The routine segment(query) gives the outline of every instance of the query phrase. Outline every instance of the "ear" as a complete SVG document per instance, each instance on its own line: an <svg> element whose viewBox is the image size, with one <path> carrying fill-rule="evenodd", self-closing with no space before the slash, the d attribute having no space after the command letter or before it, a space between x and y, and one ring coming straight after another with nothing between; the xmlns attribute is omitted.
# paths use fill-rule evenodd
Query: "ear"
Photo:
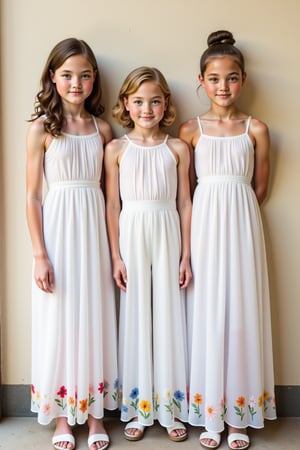
<svg viewBox="0 0 300 450"><path fill-rule="evenodd" d="M245 71L242 75L242 86L243 86L247 78L247 74Z"/></svg>
<svg viewBox="0 0 300 450"><path fill-rule="evenodd" d="M49 75L52 82L55 83L56 83L55 78L55 73L50 69L49 71Z"/></svg>
<svg viewBox="0 0 300 450"><path fill-rule="evenodd" d="M165 98L165 109L164 109L166 112L169 106L170 97L168 94Z"/></svg>
<svg viewBox="0 0 300 450"><path fill-rule="evenodd" d="M129 110L128 105L128 98L127 97L123 97L123 102L124 106L127 111Z"/></svg>
<svg viewBox="0 0 300 450"><path fill-rule="evenodd" d="M198 79L199 81L201 86L204 87L205 87L204 77L200 74L198 75Z"/></svg>

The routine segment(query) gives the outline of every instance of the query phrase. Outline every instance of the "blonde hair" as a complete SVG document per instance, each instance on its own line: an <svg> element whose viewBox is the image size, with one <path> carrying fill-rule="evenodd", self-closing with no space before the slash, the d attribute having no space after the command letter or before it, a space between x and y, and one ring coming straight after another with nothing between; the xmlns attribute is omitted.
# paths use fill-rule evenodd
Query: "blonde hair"
<svg viewBox="0 0 300 450"><path fill-rule="evenodd" d="M160 123L160 126L169 126L174 122L176 114L175 108L172 101L171 92L166 80L162 73L158 69L144 66L137 68L130 72L124 81L119 93L117 102L112 111L113 116L123 127L134 128L134 123L131 118L129 113L126 109L124 103L124 99L136 92L143 83L149 81L156 83L160 88L167 102L166 109L164 116Z"/></svg>

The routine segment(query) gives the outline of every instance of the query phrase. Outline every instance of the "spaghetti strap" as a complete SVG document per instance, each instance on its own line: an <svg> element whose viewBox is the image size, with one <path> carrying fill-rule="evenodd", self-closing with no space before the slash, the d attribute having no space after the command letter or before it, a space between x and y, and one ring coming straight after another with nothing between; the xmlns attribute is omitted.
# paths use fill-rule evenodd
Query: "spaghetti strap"
<svg viewBox="0 0 300 450"><path fill-rule="evenodd" d="M131 139L129 138L127 134L124 135L128 142L131 142Z"/></svg>
<svg viewBox="0 0 300 450"><path fill-rule="evenodd" d="M252 117L250 116L249 116L246 123L246 129L245 133L248 134L249 130Z"/></svg>
<svg viewBox="0 0 300 450"><path fill-rule="evenodd" d="M199 128L202 136L203 133L203 130L200 118L201 117L197 116L197 120Z"/></svg>
<svg viewBox="0 0 300 450"><path fill-rule="evenodd" d="M168 139L169 135L167 133L166 136L163 142L164 143L166 143Z"/></svg>
<svg viewBox="0 0 300 450"><path fill-rule="evenodd" d="M92 120L93 118L94 125L96 129L97 133L99 133L99 128L95 117L94 116L93 114L92 116Z"/></svg>

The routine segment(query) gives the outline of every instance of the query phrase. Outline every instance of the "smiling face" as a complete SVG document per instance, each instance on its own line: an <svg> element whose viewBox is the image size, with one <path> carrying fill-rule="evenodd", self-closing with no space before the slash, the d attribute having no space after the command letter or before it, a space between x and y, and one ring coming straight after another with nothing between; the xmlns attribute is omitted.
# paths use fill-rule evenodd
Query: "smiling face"
<svg viewBox="0 0 300 450"><path fill-rule="evenodd" d="M167 102L161 88L155 82L149 81L144 81L137 90L137 91L124 98L124 105L135 125L144 128L151 128L158 125L163 118L167 107Z"/></svg>
<svg viewBox="0 0 300 450"><path fill-rule="evenodd" d="M69 104L80 105L89 97L92 92L95 78L95 71L90 63L84 55L75 55L68 58L54 73L50 71L51 80L56 85L57 93L61 96L63 103Z"/></svg>
<svg viewBox="0 0 300 450"><path fill-rule="evenodd" d="M207 63L206 69L204 74L199 76L199 78L201 85L205 89L208 96L213 104L226 107L232 105L238 98L246 78L246 74L242 72L236 61L231 56L223 56L221 57L216 57Z"/></svg>

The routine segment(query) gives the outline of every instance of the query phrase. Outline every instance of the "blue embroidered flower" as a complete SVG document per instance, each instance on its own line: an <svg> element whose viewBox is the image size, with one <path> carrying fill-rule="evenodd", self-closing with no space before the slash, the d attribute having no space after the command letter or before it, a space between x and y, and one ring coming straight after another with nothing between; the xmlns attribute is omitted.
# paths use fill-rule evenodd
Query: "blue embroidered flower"
<svg viewBox="0 0 300 450"><path fill-rule="evenodd" d="M123 403L121 407L123 412L127 413L128 411L128 407L124 404Z"/></svg>
<svg viewBox="0 0 300 450"><path fill-rule="evenodd" d="M136 399L138 397L139 393L139 389L136 387L137 388L133 388L129 396L131 397L129 398Z"/></svg>
<svg viewBox="0 0 300 450"><path fill-rule="evenodd" d="M179 401L183 401L185 397L183 392L179 390L178 390L174 392L174 398Z"/></svg>

